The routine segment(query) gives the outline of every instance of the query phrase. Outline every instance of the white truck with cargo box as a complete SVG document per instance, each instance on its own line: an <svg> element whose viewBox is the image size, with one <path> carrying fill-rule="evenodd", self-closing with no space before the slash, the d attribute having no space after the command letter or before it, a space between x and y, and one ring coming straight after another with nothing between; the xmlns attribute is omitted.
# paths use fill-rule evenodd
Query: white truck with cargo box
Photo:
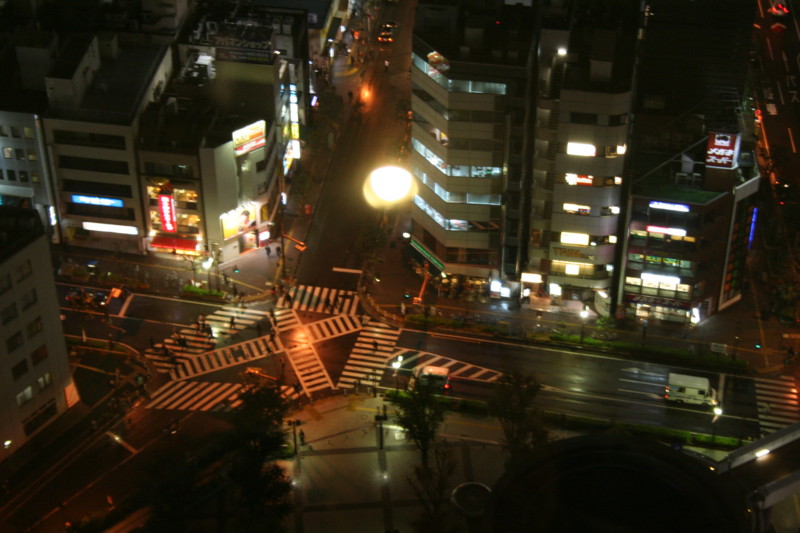
<svg viewBox="0 0 800 533"><path fill-rule="evenodd" d="M703 377L680 374L670 372L664 396L665 400L681 403L700 405L710 408L717 405L717 393L715 389L711 387L708 379Z"/></svg>

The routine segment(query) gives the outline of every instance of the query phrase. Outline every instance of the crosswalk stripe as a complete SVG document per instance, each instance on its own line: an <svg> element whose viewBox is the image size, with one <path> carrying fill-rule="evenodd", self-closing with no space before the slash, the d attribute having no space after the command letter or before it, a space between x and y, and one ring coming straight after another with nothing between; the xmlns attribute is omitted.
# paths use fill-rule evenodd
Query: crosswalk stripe
<svg viewBox="0 0 800 533"><path fill-rule="evenodd" d="M283 308L287 307L287 293L291 304L291 308L301 311L335 314L358 314L359 298L355 291L316 286L298 285L279 297L277 305Z"/></svg>
<svg viewBox="0 0 800 533"><path fill-rule="evenodd" d="M800 413L798 413L798 395L794 378L790 376L780 376L776 378L769 378L759 377L753 378L760 429L763 436L800 421Z"/></svg>

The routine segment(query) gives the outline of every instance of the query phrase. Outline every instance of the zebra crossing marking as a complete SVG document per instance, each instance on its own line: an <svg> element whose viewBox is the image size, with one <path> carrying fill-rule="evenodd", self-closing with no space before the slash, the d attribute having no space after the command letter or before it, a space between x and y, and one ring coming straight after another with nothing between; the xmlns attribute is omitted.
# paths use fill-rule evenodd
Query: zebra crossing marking
<svg viewBox="0 0 800 533"><path fill-rule="evenodd" d="M502 376L502 372L487 368L448 357L425 351L406 349L400 349L394 354L393 360L402 355L402 368L411 372L414 376L418 370L426 366L438 366L450 369L450 378L454 378L458 380L466 380L486 382L493 382L498 380Z"/></svg>
<svg viewBox="0 0 800 533"><path fill-rule="evenodd" d="M184 357L179 364L170 370L170 377L174 380L183 380L258 359L263 358L271 354L283 351L281 340L277 336L270 342L270 336L263 336L202 353Z"/></svg>
<svg viewBox="0 0 800 533"><path fill-rule="evenodd" d="M151 400L144 407L150 409L227 412L236 409L241 403L240 394L246 387L239 383L194 381L173 381L167 383L156 391L152 396ZM299 394L290 386L280 385L280 393L283 398L293 400L298 398Z"/></svg>
<svg viewBox="0 0 800 533"><path fill-rule="evenodd" d="M361 328L361 320L357 317L353 315L339 315L325 319L304 325L309 337L310 342L318 342L332 338L348 334Z"/></svg>
<svg viewBox="0 0 800 533"><path fill-rule="evenodd" d="M288 347L284 350L288 359L305 393L309 396L314 392L328 388L332 389L336 388L332 381L312 343L306 342L301 342Z"/></svg>
<svg viewBox="0 0 800 533"><path fill-rule="evenodd" d="M338 383L339 387L352 388L362 381L373 379L385 369L389 360L393 357L396 343L401 331L378 321L371 320L363 326L343 370Z"/></svg>
<svg viewBox="0 0 800 533"><path fill-rule="evenodd" d="M304 285L297 285L279 297L277 303L278 307L288 307L300 311L307 311L332 314L345 314L354 315L358 314L359 298L357 291L337 289L325 287Z"/></svg>
<svg viewBox="0 0 800 533"><path fill-rule="evenodd" d="M273 326L276 331L281 332L303 326L297 314L293 309L284 308L282 309L275 309L274 314L275 318Z"/></svg>
<svg viewBox="0 0 800 533"><path fill-rule="evenodd" d="M762 437L800 421L798 395L794 378L790 376L781 376L777 378L753 377L758 409L758 418Z"/></svg>
<svg viewBox="0 0 800 533"><path fill-rule="evenodd" d="M227 306L223 307L204 317L205 322L211 326L214 337L209 338L206 334L202 333L196 325L182 326L177 332L186 345L181 345L176 338L167 338L144 351L144 356L152 362L156 370L161 373L170 373L185 360L213 350L216 345L215 337L232 335L241 330L254 325L261 320L270 316L269 312L260 310ZM230 317L234 317L234 329L230 328Z"/></svg>

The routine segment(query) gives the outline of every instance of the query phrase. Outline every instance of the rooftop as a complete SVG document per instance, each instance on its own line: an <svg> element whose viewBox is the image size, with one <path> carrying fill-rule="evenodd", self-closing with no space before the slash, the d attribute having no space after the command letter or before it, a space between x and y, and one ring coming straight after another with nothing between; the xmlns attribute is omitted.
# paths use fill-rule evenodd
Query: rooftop
<svg viewBox="0 0 800 533"><path fill-rule="evenodd" d="M145 90L150 84L158 66L168 50L167 46L159 44L120 43L117 54L115 58L104 57L91 85L87 90L78 108L57 107L51 109L50 116L54 118L112 123L127 124L131 122L142 99ZM77 54L81 44L85 44L80 37L76 37L75 43L71 45L61 66L56 67L59 74L72 77L65 69L68 64L74 65L73 54Z"/></svg>

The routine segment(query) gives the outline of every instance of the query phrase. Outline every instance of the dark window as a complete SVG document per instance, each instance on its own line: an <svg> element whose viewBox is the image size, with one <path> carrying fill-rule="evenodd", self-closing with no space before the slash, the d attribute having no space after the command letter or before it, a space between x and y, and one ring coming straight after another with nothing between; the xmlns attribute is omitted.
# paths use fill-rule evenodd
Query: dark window
<svg viewBox="0 0 800 533"><path fill-rule="evenodd" d="M267 161L266 159L262 159L256 163L256 171L258 172L262 172L266 170L267 166Z"/></svg>
<svg viewBox="0 0 800 533"><path fill-rule="evenodd" d="M116 149L125 149L125 138L121 136L104 134L62 130L54 130L53 135L56 143L63 144L86 146L92 146Z"/></svg>
<svg viewBox="0 0 800 533"><path fill-rule="evenodd" d="M26 260L17 268L17 272L16 281L19 282L29 277L32 273L32 266L30 260Z"/></svg>
<svg viewBox="0 0 800 533"><path fill-rule="evenodd" d="M135 220L134 210L131 208L121 208L110 206L101 206L86 204L70 203L67 203L67 213L75 215L117 219L122 220Z"/></svg>
<svg viewBox="0 0 800 533"><path fill-rule="evenodd" d="M32 288L21 296L21 306L23 310L28 308L37 302L37 294L35 288Z"/></svg>
<svg viewBox="0 0 800 533"><path fill-rule="evenodd" d="M46 423L46 422L57 414L57 411L54 400L51 401L29 418L23 423L23 428L26 436L30 436L39 428Z"/></svg>
<svg viewBox="0 0 800 533"><path fill-rule="evenodd" d="M593 125L597 124L597 115L590 113L581 113L571 112L570 117L570 122L577 124L589 124Z"/></svg>
<svg viewBox="0 0 800 533"><path fill-rule="evenodd" d="M41 362L47 359L48 355L47 348L44 344L38 348L31 353L31 359L34 366L38 365Z"/></svg>
<svg viewBox="0 0 800 533"><path fill-rule="evenodd" d="M12 320L17 317L17 311L16 304L12 302L8 305L2 310L2 324L7 324Z"/></svg>
<svg viewBox="0 0 800 533"><path fill-rule="evenodd" d="M28 366L27 361L23 359L23 360L12 366L11 370L13 379L16 380L26 374L28 370Z"/></svg>
<svg viewBox="0 0 800 533"><path fill-rule="evenodd" d="M19 178L20 182L27 183L29 180L29 176L27 171L19 171Z"/></svg>
<svg viewBox="0 0 800 533"><path fill-rule="evenodd" d="M61 155L59 158L59 168L99 172L121 174L129 174L129 169L127 162L103 159L89 158L82 157Z"/></svg>
<svg viewBox="0 0 800 533"><path fill-rule="evenodd" d="M78 180L67 179L63 181L63 190L66 191L91 195L95 195L132 198L132 188L126 185L103 183L82 181Z"/></svg>
<svg viewBox="0 0 800 533"><path fill-rule="evenodd" d="M43 325L41 317L37 317L26 326L27 337L30 339L31 338L43 330Z"/></svg>
<svg viewBox="0 0 800 533"><path fill-rule="evenodd" d="M7 177L9 181L16 181L16 171L14 170L7 170Z"/></svg>
<svg viewBox="0 0 800 533"><path fill-rule="evenodd" d="M11 336L6 339L7 350L9 353L21 346L23 342L22 332L18 331Z"/></svg>

